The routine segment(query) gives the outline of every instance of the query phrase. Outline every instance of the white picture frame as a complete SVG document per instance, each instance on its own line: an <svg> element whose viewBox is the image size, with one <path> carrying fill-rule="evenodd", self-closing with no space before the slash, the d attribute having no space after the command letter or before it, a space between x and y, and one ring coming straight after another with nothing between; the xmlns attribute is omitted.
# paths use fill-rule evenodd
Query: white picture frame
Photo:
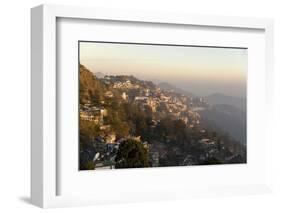
<svg viewBox="0 0 281 213"><path fill-rule="evenodd" d="M126 11L107 9L101 9L67 6L42 5L31 9L31 38L32 74L31 78L32 82L32 96L31 110L32 114L31 123L32 138L31 149L31 199L32 203L43 208L82 205L89 205L101 203L128 202L128 201L135 202L145 200L141 194L134 196L122 196L97 199L97 196L86 195L58 195L58 176L60 167L56 165L59 158L57 150L57 88L59 83L57 79L57 57L57 20L60 18L68 19L95 20L114 20L123 22L163 24L187 26L217 27L230 29L254 29L264 31L265 51L265 67L263 68L266 78L263 80L265 85L264 92L266 96L264 106L266 130L264 134L265 141L263 143L267 149L265 166L261 172L265 174L265 178L258 183L252 184L238 184L220 186L200 187L200 183L194 183L194 188L186 190L186 188L180 189L172 186L168 189L163 191L155 189L154 193L147 197L147 200L157 200L174 199L190 197L222 195L246 194L270 192L271 181L270 162L270 144L271 118L273 82L273 21L269 19L246 18L236 17L223 17L196 15L165 13L156 13L144 11ZM162 169L166 172L171 172L171 169Z"/></svg>

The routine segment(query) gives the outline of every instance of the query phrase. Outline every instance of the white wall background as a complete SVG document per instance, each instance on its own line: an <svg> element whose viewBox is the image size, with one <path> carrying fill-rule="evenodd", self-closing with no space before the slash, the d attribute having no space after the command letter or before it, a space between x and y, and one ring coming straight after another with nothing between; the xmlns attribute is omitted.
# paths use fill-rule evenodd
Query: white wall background
<svg viewBox="0 0 281 213"><path fill-rule="evenodd" d="M280 203L281 197L281 154L281 137L279 137L281 116L281 76L280 72L281 66L281 17L279 0L227 0L196 0L192 1L186 0L153 0L141 0L137 1L121 0L82 0L78 1L70 0L43 1L33 0L10 0L1 2L0 13L1 19L0 44L1 61L0 92L1 96L0 113L0 139L1 143L0 154L0 212L36 212L41 210L29 204L30 172L30 69L30 8L43 3L70 4L74 5L118 8L190 13L195 14L206 14L259 17L269 17L275 19L275 110L274 114L275 132L273 144L274 148L273 157L276 161L273 165L275 177L274 194L270 195L250 196L203 199L197 199L165 202L129 204L62 209L48 210L46 211L59 212L65 211L72 212L80 211L87 212L156 212L242 212L281 212L281 207Z"/></svg>

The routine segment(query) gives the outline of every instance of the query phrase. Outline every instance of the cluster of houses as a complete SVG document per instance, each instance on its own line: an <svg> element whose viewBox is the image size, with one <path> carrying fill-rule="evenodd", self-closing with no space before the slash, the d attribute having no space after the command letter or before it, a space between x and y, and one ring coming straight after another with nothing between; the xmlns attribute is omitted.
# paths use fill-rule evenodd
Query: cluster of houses
<svg viewBox="0 0 281 213"><path fill-rule="evenodd" d="M107 115L107 110L103 107L99 107L92 105L90 102L85 104L80 104L79 109L80 119L83 120L92 121L96 124L103 124L103 117Z"/></svg>
<svg viewBox="0 0 281 213"><path fill-rule="evenodd" d="M175 95L171 92L167 91L163 91L159 89L154 90L150 90L145 88L142 96L136 96L132 98L133 102L137 104L143 108L149 107L153 113L157 112L157 111L161 112L161 110L168 113L176 119L182 120L187 125L191 128L200 124L200 120L201 118L199 113L197 109L203 109L203 107L195 106L196 111L192 109L194 108L187 105L188 97L179 94ZM202 98L202 103L204 102Z"/></svg>
<svg viewBox="0 0 281 213"><path fill-rule="evenodd" d="M124 81L120 81L114 82L113 87L113 88L120 89L138 89L140 86L137 84L132 84L130 80L126 80Z"/></svg>
<svg viewBox="0 0 281 213"><path fill-rule="evenodd" d="M163 110L163 111L167 112L176 119L182 120L188 127L192 128L200 125L200 116L199 111L204 109L206 103L203 98L196 98L185 96L186 95L175 94L173 90L162 90L156 87L154 88L149 88L143 85L142 81L133 83L130 79L123 76L123 79L121 79L117 76L106 76L102 79L104 83L111 85L115 89L119 89L123 92L121 96L123 100L132 102L137 104L145 110L148 106L153 113ZM138 93L129 96L127 92L132 89L138 89ZM113 93L111 91L107 91L105 94L106 97L113 97Z"/></svg>

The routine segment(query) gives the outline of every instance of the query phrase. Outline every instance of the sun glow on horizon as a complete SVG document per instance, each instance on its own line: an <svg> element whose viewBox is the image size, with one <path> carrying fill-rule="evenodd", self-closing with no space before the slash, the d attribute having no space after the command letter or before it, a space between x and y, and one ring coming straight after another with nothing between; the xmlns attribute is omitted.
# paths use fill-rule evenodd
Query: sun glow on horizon
<svg viewBox="0 0 281 213"><path fill-rule="evenodd" d="M225 93L229 95L242 97L246 97L247 63L247 49L221 48L185 46L171 46L159 45L137 44L109 43L80 42L79 44L80 63L84 65L93 72L101 72L108 75L133 75L139 78L149 80L156 80L160 82L167 82L181 88L200 95L206 95L217 92Z"/></svg>

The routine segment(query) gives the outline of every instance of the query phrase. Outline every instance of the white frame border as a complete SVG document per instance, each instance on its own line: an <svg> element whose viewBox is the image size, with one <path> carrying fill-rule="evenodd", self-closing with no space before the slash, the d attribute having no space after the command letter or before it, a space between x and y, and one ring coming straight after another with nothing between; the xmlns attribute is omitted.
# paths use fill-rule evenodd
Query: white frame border
<svg viewBox="0 0 281 213"><path fill-rule="evenodd" d="M36 205L44 208L49 207L54 207L84 205L96 204L97 202L89 197L76 197L56 196L56 89L56 17L73 18L109 20L143 22L169 24L194 25L219 27L261 29L265 30L266 40L266 79L267 115L266 132L270 131L272 115L273 103L273 20L270 19L258 18L225 17L196 15L159 13L143 11L130 11L106 9L65 6L41 5L31 9L31 99L32 97L31 106L31 202ZM176 198L193 197L215 195L215 194L224 195L259 193L270 191L271 185L271 172L270 160L267 163L267 184L263 185L244 187L235 187L231 188L209 189L209 192L198 190L187 193L181 191ZM270 148L267 141L267 157L269 156ZM167 196L167 200L174 198ZM270 140L269 135L266 140Z"/></svg>

